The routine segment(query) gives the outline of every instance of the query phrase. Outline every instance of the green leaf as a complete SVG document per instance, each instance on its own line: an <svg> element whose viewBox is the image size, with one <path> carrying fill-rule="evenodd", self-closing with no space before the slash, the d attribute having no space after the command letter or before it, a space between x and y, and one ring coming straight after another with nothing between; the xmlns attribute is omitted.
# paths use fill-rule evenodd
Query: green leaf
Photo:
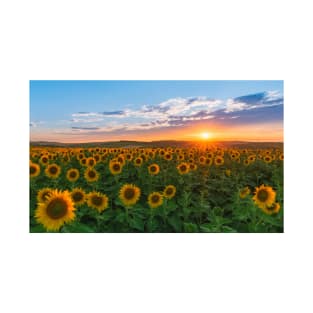
<svg viewBox="0 0 313 313"><path fill-rule="evenodd" d="M31 226L30 229L30 233L44 233L46 232L45 228L41 225L37 225L35 226Z"/></svg>
<svg viewBox="0 0 313 313"><path fill-rule="evenodd" d="M87 225L83 224L74 224L72 225L67 225L66 228L62 229L66 232L77 233L90 233L97 232L93 228Z"/></svg>
<svg viewBox="0 0 313 313"><path fill-rule="evenodd" d="M210 224L203 224L200 226L200 230L203 232L209 233L214 232L214 227Z"/></svg>
<svg viewBox="0 0 313 313"><path fill-rule="evenodd" d="M186 232L193 233L198 232L198 226L196 224L190 223L184 223L184 231Z"/></svg>
<svg viewBox="0 0 313 313"><path fill-rule="evenodd" d="M130 219L129 221L129 225L133 228L135 229L143 232L144 230L144 223L141 219L133 218L135 219Z"/></svg>
<svg viewBox="0 0 313 313"><path fill-rule="evenodd" d="M182 230L182 223L179 218L179 217L176 216L172 216L168 218L168 224L173 228L175 232L181 232Z"/></svg>

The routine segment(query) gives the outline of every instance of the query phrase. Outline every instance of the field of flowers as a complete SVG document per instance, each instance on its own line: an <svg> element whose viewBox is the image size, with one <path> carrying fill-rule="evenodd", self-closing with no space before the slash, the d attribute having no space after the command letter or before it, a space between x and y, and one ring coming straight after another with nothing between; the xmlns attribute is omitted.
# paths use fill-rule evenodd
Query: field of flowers
<svg viewBox="0 0 313 313"><path fill-rule="evenodd" d="M252 148L241 149L237 148L206 147L178 148L171 147L157 148L120 148L86 147L74 148L39 147L31 146L30 151L30 232L194 232L283 232L283 151L279 148L260 149Z"/></svg>

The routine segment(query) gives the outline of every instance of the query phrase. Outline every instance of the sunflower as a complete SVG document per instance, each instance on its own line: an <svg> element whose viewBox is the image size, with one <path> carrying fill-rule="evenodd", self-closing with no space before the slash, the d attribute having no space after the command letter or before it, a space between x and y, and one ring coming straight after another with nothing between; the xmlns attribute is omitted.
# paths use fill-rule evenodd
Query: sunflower
<svg viewBox="0 0 313 313"><path fill-rule="evenodd" d="M239 195L242 199L246 198L246 196L250 194L250 190L249 187L245 187L241 190L240 191Z"/></svg>
<svg viewBox="0 0 313 313"><path fill-rule="evenodd" d="M176 193L176 187L172 185L167 185L169 186L166 186L163 192L163 196L166 198L170 199L174 197Z"/></svg>
<svg viewBox="0 0 313 313"><path fill-rule="evenodd" d="M148 155L150 159L154 159L155 155L155 152L154 151L150 151L149 150Z"/></svg>
<svg viewBox="0 0 313 313"><path fill-rule="evenodd" d="M184 154L178 154L177 159L177 160L182 161L186 158L185 157Z"/></svg>
<svg viewBox="0 0 313 313"><path fill-rule="evenodd" d="M123 166L122 165L121 163L117 162L113 161L115 162L110 162L109 167L109 171L110 169L111 174L116 175L121 173L122 171Z"/></svg>
<svg viewBox="0 0 313 313"><path fill-rule="evenodd" d="M268 155L267 154L264 158L264 162L267 163L271 163L273 159L272 156Z"/></svg>
<svg viewBox="0 0 313 313"><path fill-rule="evenodd" d="M162 205L163 201L163 195L161 193L157 192L152 192L148 197L148 203L151 209L152 208L156 208Z"/></svg>
<svg viewBox="0 0 313 313"><path fill-rule="evenodd" d="M134 164L134 165L139 167L140 166L141 166L143 162L143 158L141 157L137 157L136 159L135 157Z"/></svg>
<svg viewBox="0 0 313 313"><path fill-rule="evenodd" d="M91 157L89 157L88 159L87 157L86 164L88 167L94 167L96 165L96 161L95 158Z"/></svg>
<svg viewBox="0 0 313 313"><path fill-rule="evenodd" d="M160 149L162 150L159 150L159 154L160 156L164 156L165 154L165 153L164 149Z"/></svg>
<svg viewBox="0 0 313 313"><path fill-rule="evenodd" d="M188 173L190 168L190 165L188 163L182 162L184 163L180 163L177 167L177 169L180 175L183 175Z"/></svg>
<svg viewBox="0 0 313 313"><path fill-rule="evenodd" d="M173 157L171 153L167 153L164 155L164 159L169 161L172 160Z"/></svg>
<svg viewBox="0 0 313 313"><path fill-rule="evenodd" d="M108 197L104 194L94 191L87 195L87 203L89 207L96 209L100 213L108 207Z"/></svg>
<svg viewBox="0 0 313 313"><path fill-rule="evenodd" d="M35 217L38 223L40 223L48 230L57 231L66 223L73 221L75 217L75 209L74 204L72 200L68 191L64 191L52 190L50 194L46 198L48 199L44 202L39 202L36 209L35 213Z"/></svg>
<svg viewBox="0 0 313 313"><path fill-rule="evenodd" d="M193 171L197 170L197 165L193 163L190 163L189 167L191 171Z"/></svg>
<svg viewBox="0 0 313 313"><path fill-rule="evenodd" d="M131 161L133 157L131 153L127 153L125 156L126 160Z"/></svg>
<svg viewBox="0 0 313 313"><path fill-rule="evenodd" d="M78 161L79 160L81 160L86 157L85 156L83 153L79 153L77 156Z"/></svg>
<svg viewBox="0 0 313 313"><path fill-rule="evenodd" d="M148 168L149 174L152 175L157 175L160 171L159 165L155 163L151 164Z"/></svg>
<svg viewBox="0 0 313 313"><path fill-rule="evenodd" d="M262 211L267 214L270 215L278 213L280 210L280 204L277 202L275 202L272 206L263 208Z"/></svg>
<svg viewBox="0 0 313 313"><path fill-rule="evenodd" d="M123 167L125 164L125 158L123 154L121 154L117 156L117 162L119 162Z"/></svg>
<svg viewBox="0 0 313 313"><path fill-rule="evenodd" d="M68 170L66 174L66 177L68 181L73 182L77 181L79 177L79 173L78 169L72 168Z"/></svg>
<svg viewBox="0 0 313 313"><path fill-rule="evenodd" d="M84 174L84 176L87 182L94 182L98 180L99 178L99 174L95 169L91 168L87 168Z"/></svg>
<svg viewBox="0 0 313 313"><path fill-rule="evenodd" d="M224 163L224 158L221 156L216 156L214 160L214 164L217 166L223 165Z"/></svg>
<svg viewBox="0 0 313 313"><path fill-rule="evenodd" d="M60 175L61 171L61 170L60 166L54 163L49 165L48 165L45 170L45 174L50 178L54 179L58 177Z"/></svg>
<svg viewBox="0 0 313 313"><path fill-rule="evenodd" d="M258 207L262 209L267 209L265 208L270 207L274 204L276 196L276 192L269 186L264 186L264 184L259 187L256 187L253 199L255 203Z"/></svg>
<svg viewBox="0 0 313 313"><path fill-rule="evenodd" d="M247 166L251 163L250 162L249 159L245 159L243 162L244 165Z"/></svg>
<svg viewBox="0 0 313 313"><path fill-rule="evenodd" d="M63 164L67 164L68 163L70 159L69 155L65 154L65 156L64 154L61 160Z"/></svg>
<svg viewBox="0 0 313 313"><path fill-rule="evenodd" d="M282 152L279 156L279 160L283 161L284 159L284 154Z"/></svg>
<svg viewBox="0 0 313 313"><path fill-rule="evenodd" d="M47 165L49 163L49 159L48 155L45 155L41 156L41 157L39 161L42 165Z"/></svg>
<svg viewBox="0 0 313 313"><path fill-rule="evenodd" d="M82 166L86 166L87 164L87 158L83 157L85 158L80 159L80 163Z"/></svg>
<svg viewBox="0 0 313 313"><path fill-rule="evenodd" d="M200 156L199 161L200 164L205 165L206 159L206 157L204 156Z"/></svg>
<svg viewBox="0 0 313 313"><path fill-rule="evenodd" d="M123 185L119 192L119 197L123 204L128 207L134 205L139 199L141 192L140 188L132 184L126 184L124 185Z"/></svg>
<svg viewBox="0 0 313 313"><path fill-rule="evenodd" d="M42 188L44 189L40 189L37 194L37 202L45 202L50 194L52 193L53 189L49 188Z"/></svg>
<svg viewBox="0 0 313 313"><path fill-rule="evenodd" d="M71 192L70 194L73 201L75 205L75 206L79 206L85 203L86 199L86 195L84 191L80 188L74 188Z"/></svg>
<svg viewBox="0 0 313 313"><path fill-rule="evenodd" d="M210 166L212 165L213 161L213 159L211 158L206 158L204 162L205 165Z"/></svg>
<svg viewBox="0 0 313 313"><path fill-rule="evenodd" d="M256 160L256 156L254 155L250 155L248 156L249 164L255 161Z"/></svg>
<svg viewBox="0 0 313 313"><path fill-rule="evenodd" d="M30 172L30 177L32 178L37 177L40 173L40 168L39 164L30 162L29 168Z"/></svg>

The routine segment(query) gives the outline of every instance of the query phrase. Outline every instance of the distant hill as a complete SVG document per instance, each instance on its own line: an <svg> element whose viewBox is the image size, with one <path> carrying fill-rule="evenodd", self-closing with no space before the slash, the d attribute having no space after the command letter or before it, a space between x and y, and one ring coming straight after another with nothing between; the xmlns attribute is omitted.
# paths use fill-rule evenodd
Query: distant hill
<svg viewBox="0 0 313 313"><path fill-rule="evenodd" d="M31 141L29 146L56 147L110 147L115 148L119 147L123 148L148 147L152 147L156 148L167 147L184 148L193 147L197 145L217 146L227 148L250 148L254 149L269 148L283 148L283 142L257 142L235 141L224 141L214 142L210 141L206 143L202 141L194 142L196 141L184 141L166 140L161 141L152 141L148 142L142 141L123 141L101 142L79 143L62 143L58 142L38 141Z"/></svg>

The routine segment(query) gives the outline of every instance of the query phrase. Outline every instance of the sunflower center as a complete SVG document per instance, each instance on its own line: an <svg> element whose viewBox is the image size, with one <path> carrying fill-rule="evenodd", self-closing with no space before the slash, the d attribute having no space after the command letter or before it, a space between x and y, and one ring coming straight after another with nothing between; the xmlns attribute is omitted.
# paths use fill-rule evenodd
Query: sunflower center
<svg viewBox="0 0 313 313"><path fill-rule="evenodd" d="M59 219L63 217L67 214L68 208L67 204L63 199L57 198L55 199L54 199L49 203L47 207L46 212L49 217L53 219Z"/></svg>
<svg viewBox="0 0 313 313"><path fill-rule="evenodd" d="M90 171L89 170L88 175L90 178L95 178L96 177L96 173L94 171Z"/></svg>
<svg viewBox="0 0 313 313"><path fill-rule="evenodd" d="M94 160L89 160L89 165L92 166L94 165Z"/></svg>
<svg viewBox="0 0 313 313"><path fill-rule="evenodd" d="M42 157L42 162L46 163L48 160L45 156L43 159Z"/></svg>
<svg viewBox="0 0 313 313"><path fill-rule="evenodd" d="M174 189L171 187L169 188L167 188L166 191L166 195L170 195L173 194Z"/></svg>
<svg viewBox="0 0 313 313"><path fill-rule="evenodd" d="M153 195L151 198L151 202L154 203L158 203L160 198L159 195Z"/></svg>
<svg viewBox="0 0 313 313"><path fill-rule="evenodd" d="M73 198L74 202L78 202L82 200L83 198L83 194L80 192L74 192L72 195L72 200Z"/></svg>
<svg viewBox="0 0 313 313"><path fill-rule="evenodd" d="M103 198L100 196L94 195L91 200L93 204L97 206L101 206L103 202Z"/></svg>
<svg viewBox="0 0 313 313"><path fill-rule="evenodd" d="M31 166L30 169L30 174L34 174L36 172L36 168L33 166Z"/></svg>
<svg viewBox="0 0 313 313"><path fill-rule="evenodd" d="M181 171L186 171L187 169L188 168L184 165L183 165L180 167Z"/></svg>
<svg viewBox="0 0 313 313"><path fill-rule="evenodd" d="M156 166L151 166L150 169L151 172L156 172L157 169Z"/></svg>
<svg viewBox="0 0 313 313"><path fill-rule="evenodd" d="M52 174L56 174L58 169L56 168L58 167L53 166L51 167L50 168L50 173Z"/></svg>
<svg viewBox="0 0 313 313"><path fill-rule="evenodd" d="M120 169L120 165L117 163L116 162L113 166L113 168L115 171L119 171Z"/></svg>
<svg viewBox="0 0 313 313"><path fill-rule="evenodd" d="M124 192L124 197L128 200L133 199L133 198L135 195L135 190L132 188L127 188Z"/></svg>
<svg viewBox="0 0 313 313"><path fill-rule="evenodd" d="M267 191L265 190L261 190L258 192L258 196L257 196L260 201L262 202L266 202L267 198L268 200L268 196L269 196Z"/></svg>
<svg viewBox="0 0 313 313"><path fill-rule="evenodd" d="M141 163L141 160L140 159L136 159L136 163L139 164Z"/></svg>
<svg viewBox="0 0 313 313"><path fill-rule="evenodd" d="M71 179L72 178L76 178L77 175L75 171L71 171L69 175Z"/></svg>

